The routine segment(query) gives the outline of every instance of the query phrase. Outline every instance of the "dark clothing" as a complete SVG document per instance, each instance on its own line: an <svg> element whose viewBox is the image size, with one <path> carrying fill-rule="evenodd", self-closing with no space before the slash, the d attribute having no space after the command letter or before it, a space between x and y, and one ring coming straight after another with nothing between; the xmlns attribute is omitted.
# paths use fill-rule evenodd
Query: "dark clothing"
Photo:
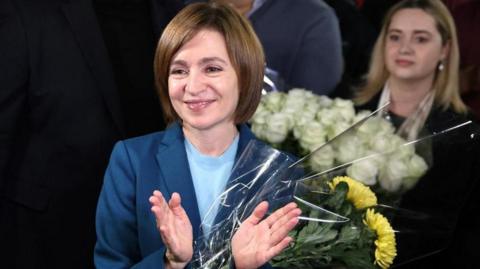
<svg viewBox="0 0 480 269"><path fill-rule="evenodd" d="M432 160L430 168L414 187L402 196L399 207L426 214L421 221L406 219L394 221L394 228L400 231L397 236L398 255L394 263L400 268L471 268L476 259L458 260L460 253L456 245L467 240L465 236L473 231L473 227L478 227L478 203L474 203L473 199L477 199L478 181L480 177L480 129L476 124L472 124L443 135L439 135L423 142L417 143L417 150L430 144ZM467 116L458 114L450 110L443 110L438 107L434 107L428 116L425 126L429 133L438 133L460 123L467 121ZM375 98L372 102L360 108L375 109L379 98ZM419 259L413 262L401 264L415 257ZM468 247L475 248L474 244Z"/></svg>
<svg viewBox="0 0 480 269"><path fill-rule="evenodd" d="M141 135L153 131L163 129L162 112L154 87L153 68L153 62L157 37L155 37L150 13L150 4L148 0L113 1L107 0L95 0L93 3L100 27L109 55L109 59L113 68L115 81L118 86L118 90L126 126L127 137Z"/></svg>
<svg viewBox="0 0 480 269"><path fill-rule="evenodd" d="M458 1L452 11L453 16L457 27L460 53L460 74L462 98L466 104L470 107L477 120L480 120L480 52L478 49L480 46L480 1L472 0L466 1Z"/></svg>
<svg viewBox="0 0 480 269"><path fill-rule="evenodd" d="M345 66L341 81L333 92L329 96L333 97L348 98L352 93L352 86L360 83L363 76L367 71L371 52L377 36L377 32L368 19L357 7L351 0L326 0L325 2L333 8L339 20L342 40L342 48L344 63Z"/></svg>
<svg viewBox="0 0 480 269"><path fill-rule="evenodd" d="M104 173L112 147L117 140L160 128L161 115L155 118L148 114L159 112L148 103L143 107L136 105L129 107L128 99L145 100L153 97L150 75L138 76L126 68L132 62L132 68L144 65L151 56L152 45L148 44L149 51L136 63L131 60L138 55L133 52L120 59L123 63L114 63L113 71L110 59L119 57L110 45L105 46L104 37L109 41L108 30L101 32L91 0L1 0L0 5L0 107L0 191L1 196L0 217L0 259L4 268L93 268L93 258L95 208ZM159 15L151 17L155 20L163 16L165 22L174 15L166 9L159 13L166 1L152 9ZM150 116L138 119L140 124L134 125L125 120L125 115L139 108L134 117ZM135 15L133 27L143 27L147 21L137 21L147 9L144 5ZM155 41L150 28L138 34L146 37L140 42ZM122 40L118 45L127 46L117 53L130 49L140 49L140 43L130 48ZM145 70L153 65L149 64L137 72ZM125 74L112 72L125 69ZM134 84L122 85L128 81ZM121 83L119 92L117 83Z"/></svg>
<svg viewBox="0 0 480 269"><path fill-rule="evenodd" d="M249 18L264 48L267 67L277 72L288 87L294 87L305 88L319 94L327 94L331 92L340 80L343 70L341 39L338 21L333 10L321 0L307 0L287 1L267 0L261 7L252 14Z"/></svg>

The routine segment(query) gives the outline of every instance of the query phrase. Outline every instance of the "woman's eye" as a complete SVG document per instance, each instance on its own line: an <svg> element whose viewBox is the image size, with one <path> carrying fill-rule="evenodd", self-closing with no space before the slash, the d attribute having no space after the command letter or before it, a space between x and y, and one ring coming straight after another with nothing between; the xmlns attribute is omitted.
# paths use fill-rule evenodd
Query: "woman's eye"
<svg viewBox="0 0 480 269"><path fill-rule="evenodd" d="M400 36L395 34L391 34L393 35L389 35L388 38L390 41L398 41L400 38Z"/></svg>
<svg viewBox="0 0 480 269"><path fill-rule="evenodd" d="M415 39L417 43L424 43L428 41L428 38L427 37L419 36L420 37L416 37Z"/></svg>
<svg viewBox="0 0 480 269"><path fill-rule="evenodd" d="M182 69L171 69L170 74L173 75L182 75L187 73L186 70Z"/></svg>
<svg viewBox="0 0 480 269"><path fill-rule="evenodd" d="M213 73L218 72L223 70L219 67L213 66L207 66L209 67L205 67L207 68L205 69L207 73Z"/></svg>

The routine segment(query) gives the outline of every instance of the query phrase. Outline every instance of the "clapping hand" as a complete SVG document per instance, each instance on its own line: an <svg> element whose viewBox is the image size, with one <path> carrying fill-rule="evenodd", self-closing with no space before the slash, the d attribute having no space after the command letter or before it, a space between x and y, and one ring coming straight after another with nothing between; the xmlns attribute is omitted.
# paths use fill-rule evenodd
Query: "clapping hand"
<svg viewBox="0 0 480 269"><path fill-rule="evenodd" d="M154 191L152 196L148 199L152 206L151 210L155 214L157 226L157 228L166 247L166 268L184 268L192 258L193 254L193 237L192 226L188 217L185 211L181 205L181 196L177 193L173 193L171 198L168 204L160 191Z"/></svg>
<svg viewBox="0 0 480 269"><path fill-rule="evenodd" d="M235 263L237 269L249 269L258 268L270 260L288 246L293 239L287 235L297 224L301 211L295 203L290 203L276 211L265 219L262 220L268 209L268 202L262 202L255 208L253 212L240 226L232 238L232 250Z"/></svg>

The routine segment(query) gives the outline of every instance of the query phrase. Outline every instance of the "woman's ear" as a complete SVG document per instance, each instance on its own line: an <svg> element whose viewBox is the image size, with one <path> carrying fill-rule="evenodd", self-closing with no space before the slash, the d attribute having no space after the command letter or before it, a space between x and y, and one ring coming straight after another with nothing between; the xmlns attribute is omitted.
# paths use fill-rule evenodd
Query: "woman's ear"
<svg viewBox="0 0 480 269"><path fill-rule="evenodd" d="M447 41L445 44L442 48L440 61L443 61L448 58L449 52L450 54L451 41Z"/></svg>

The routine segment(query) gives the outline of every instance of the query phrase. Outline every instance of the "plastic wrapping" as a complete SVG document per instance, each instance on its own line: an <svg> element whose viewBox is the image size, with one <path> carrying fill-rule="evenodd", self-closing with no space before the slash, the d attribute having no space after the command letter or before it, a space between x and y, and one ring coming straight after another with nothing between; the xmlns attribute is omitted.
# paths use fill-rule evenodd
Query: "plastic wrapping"
<svg viewBox="0 0 480 269"><path fill-rule="evenodd" d="M362 112L352 118L354 123L347 126L339 124L343 129L330 130L321 144L310 143L310 152L300 159L277 150L262 142L252 141L237 161L225 190L217 199L202 224L205 235L195 242L192 268L223 268L232 262L230 244L235 231L261 201L269 201L269 213L294 200L302 209L301 222L291 234L296 239L295 243L272 261L274 265L286 268L316 268L340 265L355 268L386 268L392 265L402 264L439 251L447 245L456 221L459 209L446 203L437 207L434 201L425 202L407 199L410 192L421 191L432 183L425 179L426 186L417 187L432 170L443 165L442 161L436 164L438 151L456 149L455 143L463 139L465 143L478 140L478 128L472 122L453 116L436 126L428 126L415 141L407 141L395 135L394 128L377 113ZM297 144L312 142L298 139L293 147L287 136L281 141L287 141L285 149L302 148ZM466 183L452 191L460 195L469 187ZM304 132L308 132L308 123L304 123ZM274 144L281 146L278 138ZM207 223L214 223L207 227Z"/></svg>

